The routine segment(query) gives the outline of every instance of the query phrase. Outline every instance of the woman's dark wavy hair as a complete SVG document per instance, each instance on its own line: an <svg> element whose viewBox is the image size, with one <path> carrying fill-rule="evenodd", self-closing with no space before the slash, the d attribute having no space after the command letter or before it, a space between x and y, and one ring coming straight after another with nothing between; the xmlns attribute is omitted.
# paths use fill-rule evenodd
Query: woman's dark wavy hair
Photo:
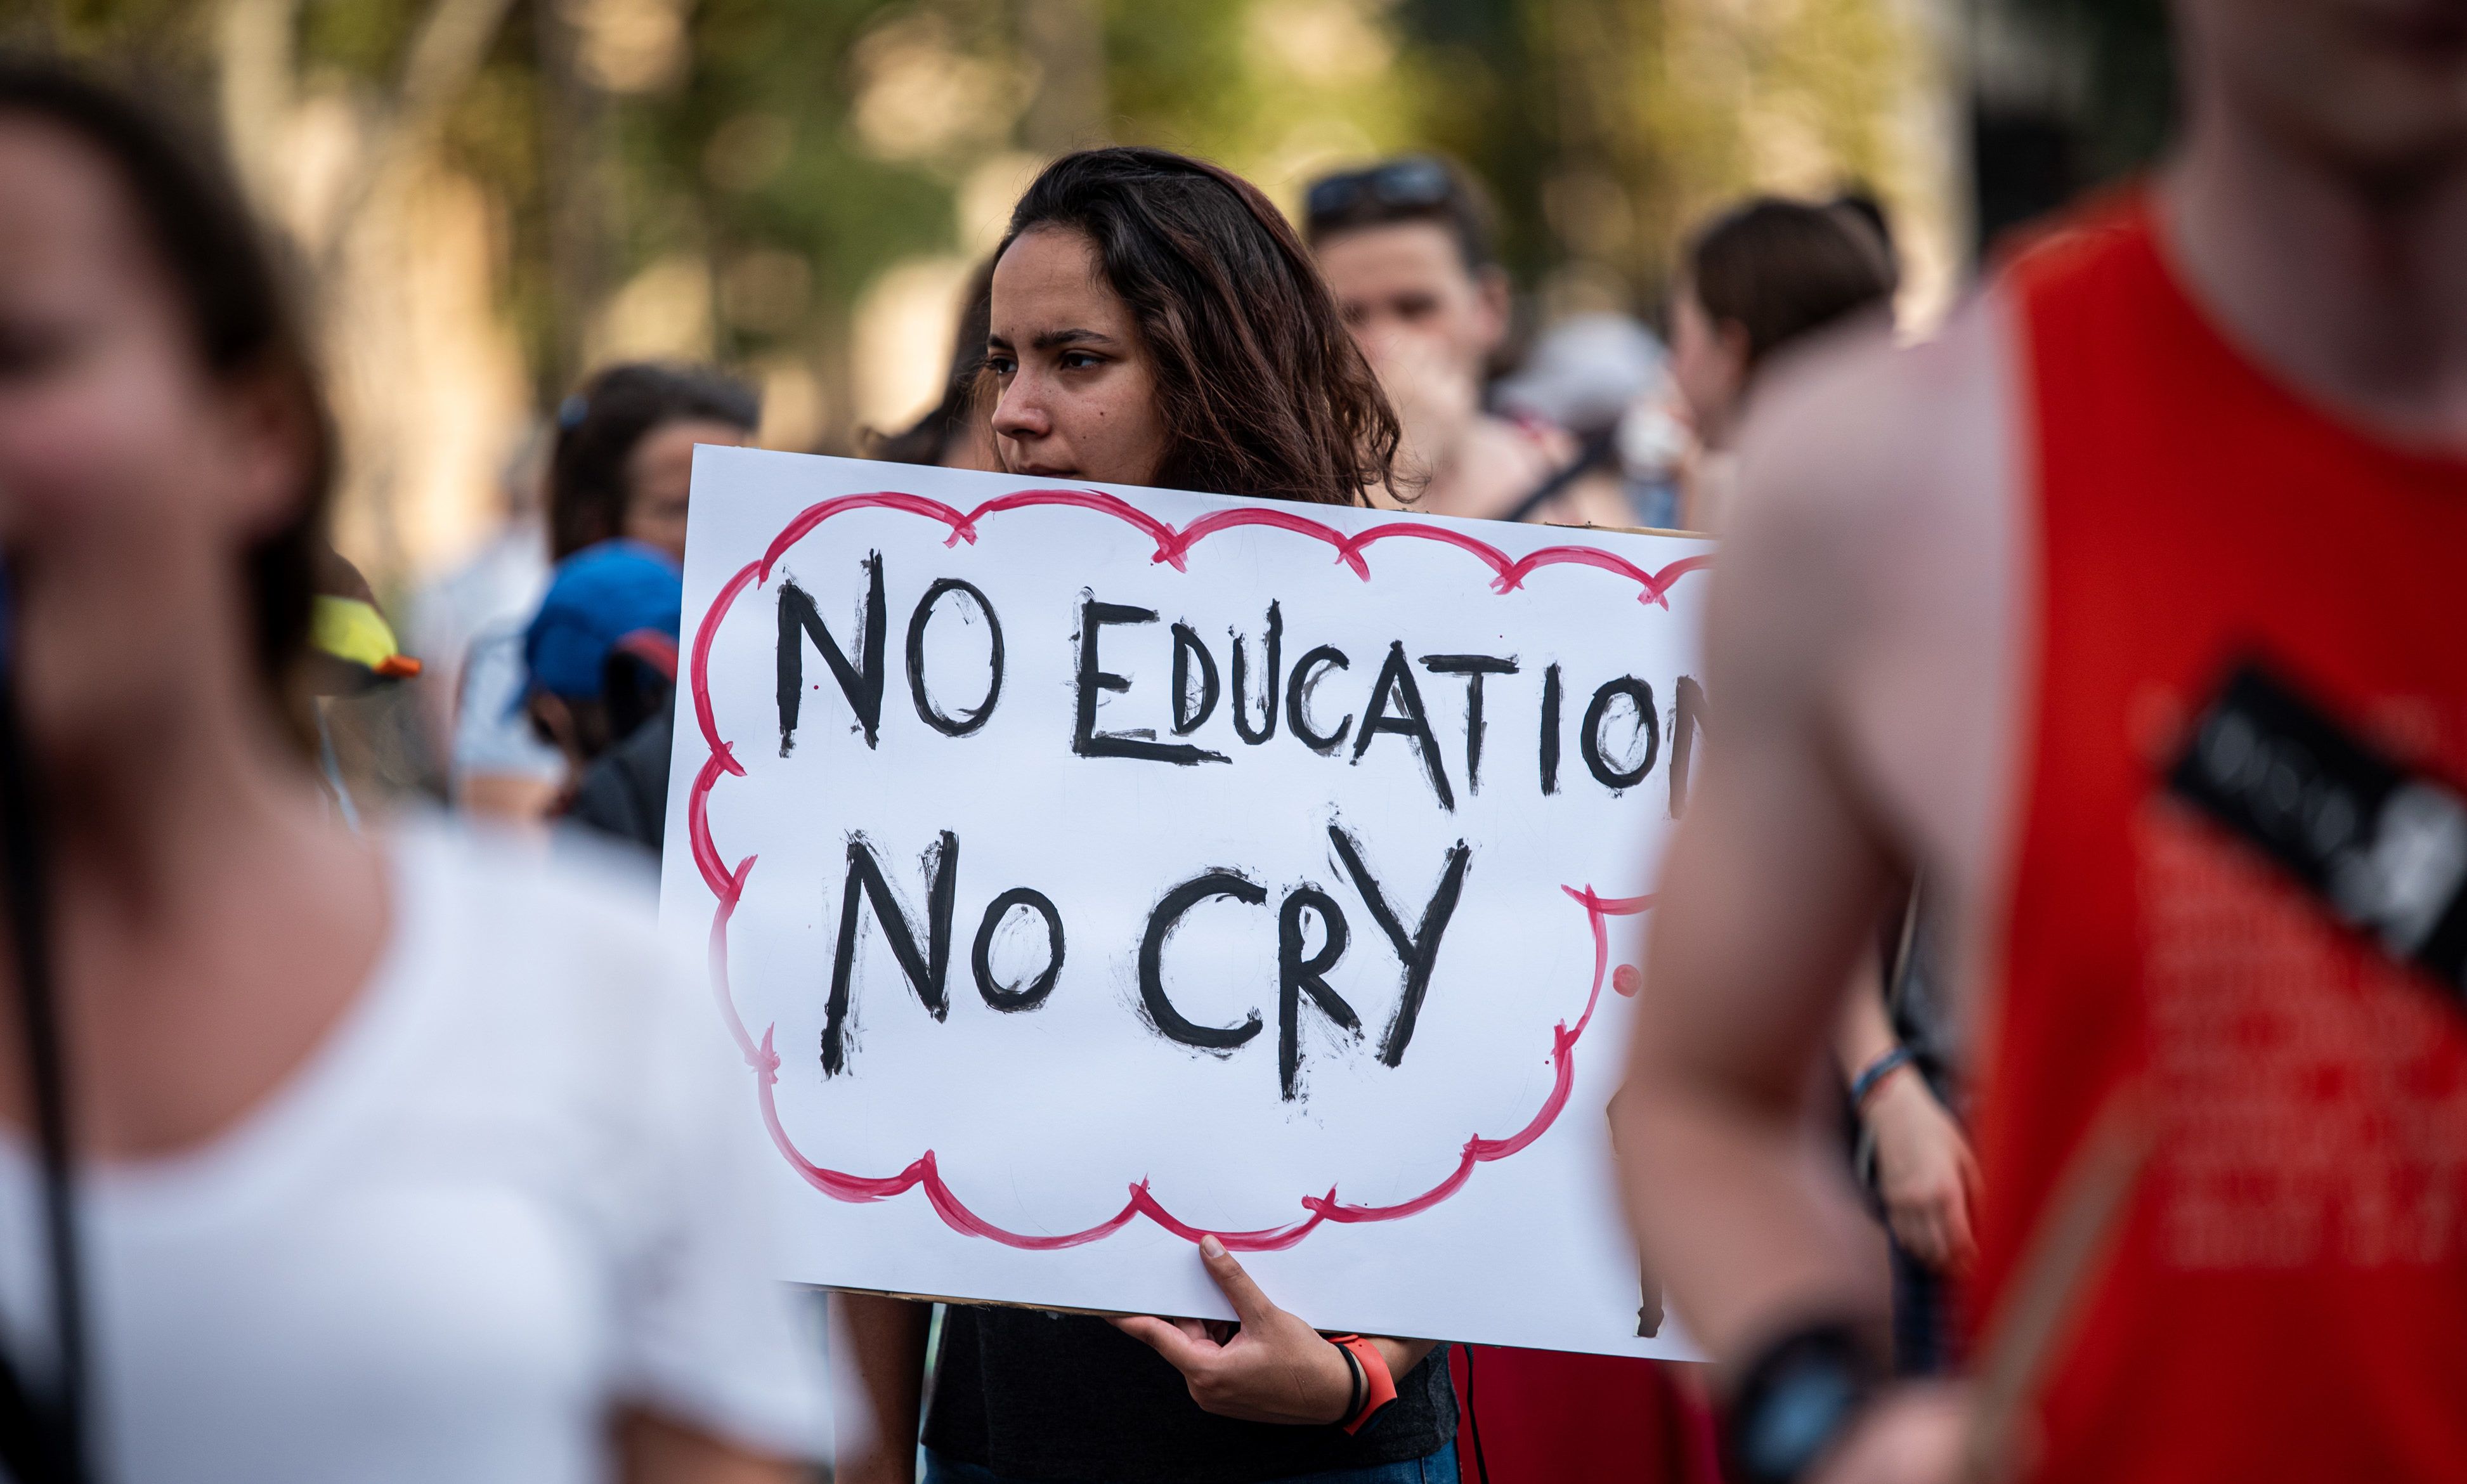
<svg viewBox="0 0 2467 1484"><path fill-rule="evenodd" d="M1345 327L1331 295L1292 227L1257 189L1221 167L1161 149L1112 146L1067 155L1044 170L1018 203L996 259L1025 233L1045 227L1076 231L1093 241L1106 281L1129 307L1152 361L1167 449L1154 479L1162 485L1330 505L1359 505L1373 485L1394 489L1399 425L1372 371Z"/></svg>
<svg viewBox="0 0 2467 1484"><path fill-rule="evenodd" d="M746 384L704 368L626 362L599 371L561 406L549 477L549 511L553 558L560 560L588 546L621 534L632 492L628 461L642 439L665 425L683 420L713 420L751 433L759 423L759 398Z"/></svg>
<svg viewBox="0 0 2467 1484"><path fill-rule="evenodd" d="M103 158L118 178L187 316L200 363L218 381L271 377L297 402L308 441L294 514L250 546L243 558L255 666L268 697L295 736L306 728L300 675L307 649L317 569L328 552L326 531L335 459L332 426L305 336L284 281L224 163L188 144L209 131L175 128L131 97L56 63L0 54L0 119L34 120L64 131Z"/></svg>

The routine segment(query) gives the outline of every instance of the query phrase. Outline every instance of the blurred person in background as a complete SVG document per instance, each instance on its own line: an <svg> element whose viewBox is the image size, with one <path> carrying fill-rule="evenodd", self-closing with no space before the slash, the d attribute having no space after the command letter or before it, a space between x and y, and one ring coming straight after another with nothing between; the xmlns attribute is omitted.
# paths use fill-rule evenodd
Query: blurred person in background
<svg viewBox="0 0 2467 1484"><path fill-rule="evenodd" d="M1863 1174L1872 1184L1892 1239L1897 1367L1918 1374L1940 1369L1950 1346L1946 1278L1965 1270L1974 1252L1973 1219L1978 1179L1975 1158L1949 1103L1959 1070L1957 1039L1914 897L1907 896L1885 916L1876 954L1859 968L1835 1042ZM1705 528L1721 520L1737 432L1760 382L1784 354L1835 331L1872 332L1889 320L1898 269L1873 200L1853 192L1824 204L1757 197L1718 215L1692 238L1673 302L1675 378L1705 441L1691 525Z"/></svg>
<svg viewBox="0 0 2467 1484"><path fill-rule="evenodd" d="M558 411L558 432L551 459L549 506L552 557L559 561L600 541L622 538L662 550L678 565L684 561L693 451L696 445L746 446L759 423L760 404L754 391L733 378L700 368L634 363L608 367L591 377Z"/></svg>
<svg viewBox="0 0 2467 1484"><path fill-rule="evenodd" d="M524 632L525 710L536 734L557 748L575 783L571 797L554 812L656 851L663 827L682 597L680 573L663 550L621 538L589 547L559 563L538 611Z"/></svg>
<svg viewBox="0 0 2467 1484"><path fill-rule="evenodd" d="M1455 167L1432 155L1411 155L1319 179L1305 192L1304 235L1349 329L1373 367L1405 432L1401 468L1419 487L1409 507L1429 514L1621 526L1634 525L1634 511L1611 489L1561 478L1582 453L1576 440L1556 426L1498 416L1483 408L1490 367L1509 329L1509 283L1493 249L1490 214L1470 182ZM1557 493L1529 499L1555 481Z"/></svg>
<svg viewBox="0 0 2467 1484"><path fill-rule="evenodd" d="M1556 473L1525 495L1525 505L1538 510L1556 502L1572 501L1603 516L1624 512L1627 525L1668 529L1680 526L1679 467L1693 445L1663 343L1646 326L1627 314L1603 312L1571 316L1544 329L1515 373L1500 381L1493 398L1503 415L1566 429L1577 441L1577 451Z"/></svg>
<svg viewBox="0 0 2467 1484"><path fill-rule="evenodd" d="M1049 168L1021 198L995 261L982 393L995 450L1010 475L1222 491L1348 506L1391 483L1397 425L1299 238L1258 190L1219 168L1157 149L1111 148L1071 154ZM923 1439L928 1484L995 1484L1032 1479L1244 1484L1306 1477L1323 1484L1433 1484L1456 1478L1456 1409L1442 1348L1428 1341L1352 1337L1344 1348L1275 1304L1211 1235L1196 1254L1240 1315L1238 1327L1153 1317L1101 1318L956 1304L947 1311ZM865 1416L842 1419L839 1478L851 1484L912 1478L927 1344L925 1306L849 1293L836 1296L849 1356L870 1401Z"/></svg>
<svg viewBox="0 0 2467 1484"><path fill-rule="evenodd" d="M441 575L418 588L404 608L403 638L425 666L417 693L428 754L438 773L431 785L442 791L447 785L465 667L478 641L518 628L534 609L547 582L550 564L544 511L545 469L549 440L544 430L528 429L507 455L500 470L494 526L474 550ZM476 777L465 777L465 784L487 789Z"/></svg>
<svg viewBox="0 0 2467 1484"><path fill-rule="evenodd" d="M2329 1478L2458 1480L2467 1466L2467 1223L2459 1222L2467 1027L2458 1011L2467 694L2457 599L2467 524L2467 10L2452 2L2177 0L2184 135L2157 177L2048 231L1923 348L1849 347L1759 393L1743 442L1741 496L1712 596L1708 683L1723 735L1663 870L1620 1129L1632 1213L1691 1331L1720 1364L1742 1477L1843 1484L2007 1476L2122 1484ZM1881 906L1911 874L1922 875L1955 980L1977 1002L1980 1166L1972 1385L1885 1387L1880 1267L1816 1130L1819 1059Z"/></svg>
<svg viewBox="0 0 2467 1484"><path fill-rule="evenodd" d="M549 551L559 562L599 542L622 537L664 552L673 564L683 560L693 446L700 443L744 446L759 424L759 401L749 388L716 372L691 368L628 362L597 372L559 408L548 476ZM575 782L570 759L535 737L523 710L526 681L522 641L523 620L502 623L473 642L462 680L454 751L454 796L466 809L520 821L543 820L569 797Z"/></svg>
<svg viewBox="0 0 2467 1484"><path fill-rule="evenodd" d="M1966 1106L1966 1027L1941 969L1925 894L1912 890L1856 973L1834 1045L1851 1128L1854 1172L1870 1190L1887 1225L1891 1267L1893 1366L1897 1376L1929 1376L1950 1371L1960 1351L1950 1285L1975 1263L1980 1178L1977 1160L1958 1115Z"/></svg>
<svg viewBox="0 0 2467 1484"><path fill-rule="evenodd" d="M1851 196L1824 205L1763 195L1738 205L1700 229L1683 253L1683 272L1671 297L1671 372L1693 421L1702 451L1686 487L1685 524L1692 530L1721 530L1734 476L1735 437L1759 379L1777 354L1823 331L1851 324L1889 324L1898 275L1890 242Z"/></svg>
<svg viewBox="0 0 2467 1484"><path fill-rule="evenodd" d="M636 727L625 724L634 708L622 697L645 681L661 679L643 653L626 654L626 639L614 629L607 632L611 684L618 696L612 716L602 713L610 745L581 760L570 801L559 811L567 821L647 849L655 858L663 851L674 730L674 639L679 627L672 612L666 629L669 640L662 700ZM971 416L975 380L985 351L991 261L971 276L940 399L906 430L871 437L871 456L881 460L988 470L998 467L984 417ZM650 633L645 629L632 636L636 651L645 648ZM541 702L533 702L534 721L540 722Z"/></svg>
<svg viewBox="0 0 2467 1484"><path fill-rule="evenodd" d="M9 553L13 710L44 809L39 888L64 1028L61 1043L90 1295L92 1473L117 1481L784 1481L811 1436L811 1396L784 1292L772 1282L732 1069L702 999L605 884L549 876L494 847L416 821L353 834L320 797L302 681L333 452L307 354L233 188L128 101L40 63L0 62L0 539ZM16 1378L54 1381L27 1045L15 1016L0 1018L0 1347Z"/></svg>

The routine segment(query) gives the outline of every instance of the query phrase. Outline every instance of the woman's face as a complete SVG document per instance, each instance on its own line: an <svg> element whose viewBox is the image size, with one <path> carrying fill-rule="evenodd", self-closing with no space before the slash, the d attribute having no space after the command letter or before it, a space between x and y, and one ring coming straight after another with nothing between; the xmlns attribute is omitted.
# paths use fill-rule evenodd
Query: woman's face
<svg viewBox="0 0 2467 1484"><path fill-rule="evenodd" d="M74 689L90 708L130 702L163 676L143 674L149 654L175 668L195 659L169 637L243 621L238 553L297 511L310 442L306 410L276 376L215 378L197 355L192 324L115 169L100 152L62 127L24 117L0 117L0 530L27 605L29 711L65 703Z"/></svg>
<svg viewBox="0 0 2467 1484"><path fill-rule="evenodd" d="M1093 242L1076 231L1039 227L1020 236L1002 256L993 273L987 365L1000 393L990 423L1003 467L1013 475L1138 484L1155 482L1168 440L1157 404L1153 364L1128 308L1104 280Z"/></svg>
<svg viewBox="0 0 2467 1484"><path fill-rule="evenodd" d="M1699 438L1710 448L1726 445L1746 378L1746 333L1736 325L1716 325L1689 284L1683 284L1674 297L1670 371L1687 406Z"/></svg>
<svg viewBox="0 0 2467 1484"><path fill-rule="evenodd" d="M703 443L743 447L749 440L748 431L724 421L692 418L659 425L639 440L626 461L627 506L620 535L665 550L681 564L685 552L693 446Z"/></svg>

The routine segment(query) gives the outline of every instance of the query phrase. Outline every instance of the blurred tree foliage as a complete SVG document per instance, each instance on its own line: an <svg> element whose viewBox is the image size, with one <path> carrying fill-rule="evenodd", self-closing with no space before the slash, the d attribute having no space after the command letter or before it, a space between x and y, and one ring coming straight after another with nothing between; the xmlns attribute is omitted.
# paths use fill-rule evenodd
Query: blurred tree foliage
<svg viewBox="0 0 2467 1484"><path fill-rule="evenodd" d="M1061 148L1109 140L1158 143L1223 159L1291 206L1313 171L1397 148L1434 145L1466 160L1496 191L1510 266L1568 307L1649 305L1676 235L1723 195L1754 185L1823 189L1854 177L1916 200L1909 161L1894 154L1895 113L1923 68L1905 0L0 0L0 37L143 65L218 109L246 176L295 234L347 239L356 205L410 189L417 173L388 173L388 140L478 188L488 208L492 294L539 406L553 405L593 358L634 343L611 328L654 268L702 299L700 351L736 364L809 368L825 441L846 442L855 415L855 325L871 286L903 261L981 252L1029 169ZM355 121L335 189L308 181L317 109ZM370 267L339 293L382 293L387 270Z"/></svg>

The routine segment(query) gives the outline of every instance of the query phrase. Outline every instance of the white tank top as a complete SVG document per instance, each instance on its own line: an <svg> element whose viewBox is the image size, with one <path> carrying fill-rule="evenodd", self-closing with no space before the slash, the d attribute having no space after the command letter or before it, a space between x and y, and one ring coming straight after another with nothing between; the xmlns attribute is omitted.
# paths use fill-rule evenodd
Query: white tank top
<svg viewBox="0 0 2467 1484"><path fill-rule="evenodd" d="M819 1350L793 1293L777 1284L757 1194L756 1130L697 978L660 950L645 884L552 870L510 845L465 839L439 822L413 822L391 838L395 912L391 939L361 999L303 1066L230 1132L190 1155L86 1171L83 1206L101 1474L112 1484L398 1480L559 1484L613 1477L608 1417L630 1403L758 1450L809 1455L820 1429ZM41 1355L49 1323L32 1158L23 1141L0 1145L0 1310L12 1356Z"/></svg>

